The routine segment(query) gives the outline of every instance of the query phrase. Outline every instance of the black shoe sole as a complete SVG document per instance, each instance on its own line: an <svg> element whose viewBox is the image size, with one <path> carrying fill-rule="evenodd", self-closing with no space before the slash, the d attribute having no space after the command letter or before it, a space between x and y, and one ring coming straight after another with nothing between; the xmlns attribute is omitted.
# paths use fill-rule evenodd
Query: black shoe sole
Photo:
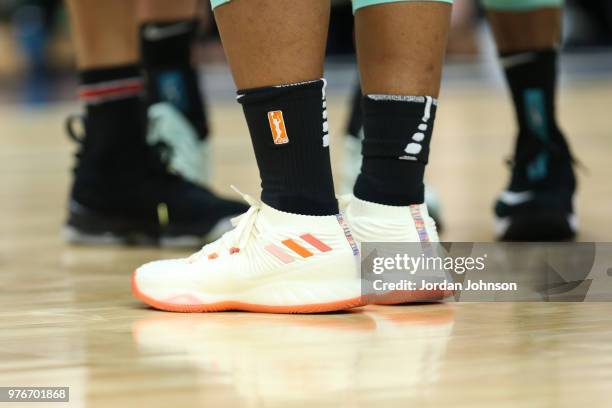
<svg viewBox="0 0 612 408"><path fill-rule="evenodd" d="M226 225L230 220L222 220L207 234L202 236L186 234L180 235L172 235L164 234L160 236L144 233L141 231L134 230L118 232L111 231L107 229L95 231L81 229L72 225L66 225L64 229L64 237L65 241L73 245L96 246L118 245L121 246L151 246L173 248L196 248L213 241L221 236L223 232L228 230Z"/></svg>
<svg viewBox="0 0 612 408"><path fill-rule="evenodd" d="M534 241L538 242L553 241L569 241L574 239L576 235L576 231L571 221L573 216L564 212L535 212L528 214L524 214L511 216L504 219L498 219L498 223L505 224L499 236L499 241Z"/></svg>
<svg viewBox="0 0 612 408"><path fill-rule="evenodd" d="M125 246L159 246L159 238L142 232L136 231L123 232L119 233L107 230L91 231L80 229L72 225L66 225L64 229L64 237L65 241L73 245L96 246L116 245Z"/></svg>
<svg viewBox="0 0 612 408"><path fill-rule="evenodd" d="M206 228L198 228L203 233L194 233L193 228L176 225L169 225L162 228L157 223L118 217L106 216L72 202L67 223L64 229L64 238L68 243L78 245L105 245L146 246L181 247L190 248L197 247L217 239L226 231L231 228L229 217L218 220L215 224Z"/></svg>

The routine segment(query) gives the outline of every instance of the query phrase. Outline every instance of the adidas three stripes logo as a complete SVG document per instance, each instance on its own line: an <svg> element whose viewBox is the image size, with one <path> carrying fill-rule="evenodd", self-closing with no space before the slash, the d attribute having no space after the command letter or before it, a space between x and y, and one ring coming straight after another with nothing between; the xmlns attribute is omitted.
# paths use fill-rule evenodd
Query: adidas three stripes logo
<svg viewBox="0 0 612 408"><path fill-rule="evenodd" d="M292 263L297 257L306 258L313 256L314 252L303 243L293 239L287 239L282 241L282 246L273 244L269 244L265 246L265 250L270 254L284 263ZM311 234L300 235L300 239L306 243L311 247L322 253L330 252L332 248Z"/></svg>

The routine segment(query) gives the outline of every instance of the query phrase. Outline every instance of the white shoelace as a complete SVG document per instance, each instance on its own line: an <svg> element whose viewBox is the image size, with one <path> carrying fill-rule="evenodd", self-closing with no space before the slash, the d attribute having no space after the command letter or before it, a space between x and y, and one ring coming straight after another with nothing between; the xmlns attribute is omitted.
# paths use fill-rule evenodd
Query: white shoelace
<svg viewBox="0 0 612 408"><path fill-rule="evenodd" d="M194 262L198 260L203 256L208 256L212 254L232 253L246 247L251 239L256 235L257 230L256 225L256 221L262 207L262 203L248 194L244 194L233 185L230 187L243 198L250 206L249 210L241 215L231 219L231 224L235 228L225 233L220 239L206 245L199 251L187 258L189 262Z"/></svg>

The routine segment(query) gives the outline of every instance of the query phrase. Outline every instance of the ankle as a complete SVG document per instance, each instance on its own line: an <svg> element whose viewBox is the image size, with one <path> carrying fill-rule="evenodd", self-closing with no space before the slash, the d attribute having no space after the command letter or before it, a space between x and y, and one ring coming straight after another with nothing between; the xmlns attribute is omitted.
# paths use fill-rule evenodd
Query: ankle
<svg viewBox="0 0 612 408"><path fill-rule="evenodd" d="M354 189L355 196L367 201L392 206L404 206L423 203L424 199L424 188L423 179L429 153L429 148L437 107L437 101L429 96L373 95L366 95L363 100L364 120L363 165Z"/></svg>
<svg viewBox="0 0 612 408"><path fill-rule="evenodd" d="M283 85L239 91L238 101L242 104L249 128L262 181L262 201L276 209L291 213L309 215L333 215L339 213L334 191L329 152L329 141L325 95L325 80L315 80L297 84Z"/></svg>

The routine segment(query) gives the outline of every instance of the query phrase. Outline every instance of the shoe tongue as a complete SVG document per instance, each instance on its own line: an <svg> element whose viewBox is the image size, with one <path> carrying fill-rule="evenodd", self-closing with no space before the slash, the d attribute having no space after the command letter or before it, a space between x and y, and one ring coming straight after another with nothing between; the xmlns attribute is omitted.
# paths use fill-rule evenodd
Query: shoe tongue
<svg viewBox="0 0 612 408"><path fill-rule="evenodd" d="M281 227L301 230L302 231L316 230L338 228L337 215L321 216L303 215L290 213L278 210L264 203L261 203L261 211L259 221L272 227Z"/></svg>

